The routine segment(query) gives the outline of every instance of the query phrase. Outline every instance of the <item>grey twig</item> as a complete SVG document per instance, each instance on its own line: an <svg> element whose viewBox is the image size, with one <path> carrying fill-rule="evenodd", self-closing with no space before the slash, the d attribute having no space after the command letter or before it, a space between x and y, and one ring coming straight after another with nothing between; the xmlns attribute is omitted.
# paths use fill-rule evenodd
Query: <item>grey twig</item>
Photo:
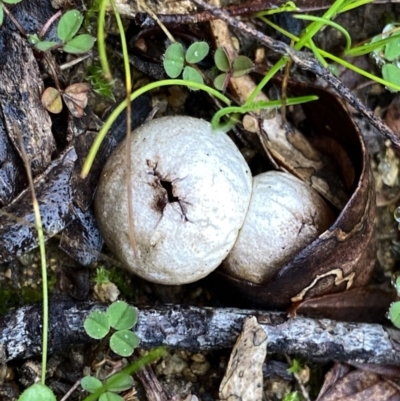
<svg viewBox="0 0 400 401"><path fill-rule="evenodd" d="M140 338L142 347L147 348L163 345L174 348L190 350L195 352L232 347L242 329L243 321L247 316L256 316L259 322L268 335L268 351L282 353L300 355L315 360L326 360L351 361L381 364L400 364L400 352L384 327L377 324L345 323L324 319L317 320L300 317L289 319L283 313L227 308L204 308L176 305L167 305L154 308L139 308L139 320L134 330ZM7 360L26 358L41 354L41 304L17 309L0 318L0 343L5 346ZM63 299L53 299L50 306L50 320L49 349L52 354L75 344L89 343L93 341L86 335L83 325L85 319L92 310L106 310L106 305L85 302L79 303Z"/></svg>

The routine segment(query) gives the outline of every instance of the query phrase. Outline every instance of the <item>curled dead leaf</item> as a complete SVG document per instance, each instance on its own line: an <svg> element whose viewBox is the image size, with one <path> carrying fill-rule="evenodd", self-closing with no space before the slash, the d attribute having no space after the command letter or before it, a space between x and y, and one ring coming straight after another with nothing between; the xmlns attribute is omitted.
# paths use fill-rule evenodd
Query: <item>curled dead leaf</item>
<svg viewBox="0 0 400 401"><path fill-rule="evenodd" d="M368 155L360 131L339 99L322 88L296 83L289 88L295 96L317 95L320 100L303 105L304 111L311 123L315 134L309 140L322 155L335 164L337 173L350 195L346 203L333 225L299 253L278 272L273 278L262 284L255 284L232 277L221 271L216 272L212 283L220 292L223 287L223 297L236 302L241 299L242 303L254 306L274 308L286 308L295 302L300 302L314 296L344 291L352 288L365 286L370 279L376 258L375 251L374 225L375 211L375 194L373 178L370 170ZM318 176L312 175L317 180Z"/></svg>
<svg viewBox="0 0 400 401"><path fill-rule="evenodd" d="M84 114L84 110L87 105L88 99L88 94L91 88L90 84L82 83L77 83L71 85L67 87L62 95L65 103L73 116L77 118L81 118Z"/></svg>

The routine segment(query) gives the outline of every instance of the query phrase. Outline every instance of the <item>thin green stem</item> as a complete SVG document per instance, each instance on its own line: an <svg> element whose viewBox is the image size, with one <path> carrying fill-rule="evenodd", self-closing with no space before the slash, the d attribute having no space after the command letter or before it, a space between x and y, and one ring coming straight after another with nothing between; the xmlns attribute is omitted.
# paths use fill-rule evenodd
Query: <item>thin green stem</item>
<svg viewBox="0 0 400 401"><path fill-rule="evenodd" d="M281 6L277 8L273 8L265 11L260 12L259 15L264 15L262 16L269 15L270 15L278 13L295 11L299 10L298 8L293 1L288 1L288 2Z"/></svg>
<svg viewBox="0 0 400 401"><path fill-rule="evenodd" d="M312 37L321 29L324 24L319 21L315 21L308 26L305 33L298 41L294 46L294 50L301 50L302 47L307 44ZM345 0L337 0L324 14L322 17L323 19L328 20L334 17L338 12Z"/></svg>
<svg viewBox="0 0 400 401"><path fill-rule="evenodd" d="M131 155L130 151L131 131L131 102L129 101L132 89L132 83L128 51L124 28L120 16L113 0L110 0L112 5L115 17L118 25L118 29L120 34L123 56L125 76L126 100L127 101L126 118L126 136L127 140L126 155L126 171L131 171ZM126 189L128 205L132 205L132 183L130 179L130 175L126 174L125 178L126 184ZM136 256L137 251L136 242L133 229L129 229L129 241ZM130 207L128 214L128 227L134 227L134 221L132 208Z"/></svg>
<svg viewBox="0 0 400 401"><path fill-rule="evenodd" d="M282 106L282 100L278 99L279 100L261 101L255 103L247 104L240 106L229 106L222 109L216 112L213 117L211 123L213 127L217 129L221 128L220 121L222 117L228 114L232 114L236 113L243 114L253 111L268 108L278 107ZM286 100L286 105L288 106L300 104L319 99L317 98L319 97L312 95L306 96L290 98Z"/></svg>
<svg viewBox="0 0 400 401"><path fill-rule="evenodd" d="M48 340L49 316L48 293L47 267L46 262L46 258L45 245L42 222L41 217L39 205L36 200L33 205L38 235L41 263L42 286L43 306L42 351L41 381L41 384L45 385L46 374L47 366Z"/></svg>
<svg viewBox="0 0 400 401"><path fill-rule="evenodd" d="M385 86L389 87L396 90L396 91L400 91L400 86L397 85L376 76L350 63L342 59L320 49L321 54L325 57L330 59L342 65L347 68L352 70L359 74Z"/></svg>
<svg viewBox="0 0 400 401"><path fill-rule="evenodd" d="M130 98L130 102L146 92L160 87L173 85L188 86L203 90L204 91L217 98L229 106L231 101L225 96L216 90L206 85L190 81L178 79L169 79L148 84L138 89L131 94ZM86 159L80 176L85 179L88 174L98 151L105 136L113 123L120 113L124 110L127 105L127 99L125 99L112 112L102 127L93 144Z"/></svg>
<svg viewBox="0 0 400 401"><path fill-rule="evenodd" d="M121 44L123 56L125 76L126 91L130 93L132 89L132 85L130 69L129 58L128 48L124 29L122 21L117 8L116 8L114 0L110 0L116 20L118 28L120 34Z"/></svg>
<svg viewBox="0 0 400 401"><path fill-rule="evenodd" d="M314 40L312 39L311 38L308 45L320 63L326 68L328 67L328 63L327 62L323 57L319 49L315 44Z"/></svg>
<svg viewBox="0 0 400 401"><path fill-rule="evenodd" d="M14 128L18 141L22 159L23 161L28 179L28 184L31 192L33 209L34 213L36 230L37 230L41 261L42 289L43 302L42 339L42 356L41 379L41 384L45 385L47 365L48 339L48 322L49 318L48 297L48 291L47 272L45 246L42 221L41 216L40 209L36 195L32 176L31 167L29 161L18 125L15 125Z"/></svg>
<svg viewBox="0 0 400 401"><path fill-rule="evenodd" d="M250 95L244 105L244 106L248 106L249 104L253 103L257 95L261 92L264 87L275 74L283 67L284 67L289 57L285 56L278 60L278 62L274 65L273 65L266 75L263 78L257 86Z"/></svg>
<svg viewBox="0 0 400 401"><path fill-rule="evenodd" d="M106 52L105 39L105 22L106 6L109 0L102 0L99 9L98 24L97 39L99 58L100 62L103 72L104 76L107 80L111 81L112 77L108 61Z"/></svg>
<svg viewBox="0 0 400 401"><path fill-rule="evenodd" d="M374 1L372 0L358 0L360 1L348 2L350 4L344 4L342 8L340 9L339 13L341 13L346 12L359 7L366 4L371 3Z"/></svg>
<svg viewBox="0 0 400 401"><path fill-rule="evenodd" d="M316 48L322 56L338 63L349 69L350 69L374 81L386 86L394 89L400 92L400 86L394 84L369 73L368 72L357 67L350 63L323 50L318 48ZM291 39L297 41L301 40L298 37L283 29L277 26L273 23L264 17L260 18L269 25L279 30L282 34L284 34ZM308 43L305 47L309 47Z"/></svg>
<svg viewBox="0 0 400 401"><path fill-rule="evenodd" d="M347 56L359 56L370 53L375 50L385 45L393 40L398 40L398 39L400 35L400 28L397 28L392 30L395 34L391 34L390 37L387 37L370 43L366 43L360 46L355 47L351 49L344 54ZM382 33L381 35L377 35L376 37L383 35Z"/></svg>
<svg viewBox="0 0 400 401"><path fill-rule="evenodd" d="M284 56L276 63L261 81L254 90L251 94L248 99L244 104L247 105L253 102L257 95L261 92L264 87L275 74L287 63L288 57ZM295 50L299 50L311 40L313 36L317 33L324 24L320 21L316 21L309 25L305 34L301 38L297 38L297 42L294 47ZM335 16L345 0L337 0L325 13L322 18L327 19L331 18ZM257 13L255 17L260 17L263 21L265 18L261 13Z"/></svg>
<svg viewBox="0 0 400 401"><path fill-rule="evenodd" d="M319 21L336 29L342 33L345 37L346 41L346 52L350 49L352 44L350 35L349 34L347 30L343 27L335 22L325 18L308 15L298 14L296 14L292 16L297 19L313 21Z"/></svg>

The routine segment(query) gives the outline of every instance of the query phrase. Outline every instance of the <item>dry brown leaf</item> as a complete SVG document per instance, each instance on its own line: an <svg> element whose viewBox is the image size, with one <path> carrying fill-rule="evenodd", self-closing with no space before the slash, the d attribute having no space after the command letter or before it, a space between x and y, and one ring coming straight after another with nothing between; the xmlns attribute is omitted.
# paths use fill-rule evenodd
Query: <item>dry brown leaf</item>
<svg viewBox="0 0 400 401"><path fill-rule="evenodd" d="M59 114L62 110L62 100L61 96L59 92L56 88L51 87L47 87L41 96L41 100L44 107L50 112L54 114Z"/></svg>
<svg viewBox="0 0 400 401"><path fill-rule="evenodd" d="M88 93L91 87L85 83L77 83L71 85L67 87L62 95L63 99L67 106L73 116L77 118L81 118L84 114L84 110L87 105L88 99Z"/></svg>
<svg viewBox="0 0 400 401"><path fill-rule="evenodd" d="M362 401L366 400L383 401L391 401L400 400L400 393L396 386L377 374L359 369L351 371L342 365L336 364L326 376L324 384L316 401Z"/></svg>
<svg viewBox="0 0 400 401"><path fill-rule="evenodd" d="M294 305L290 310L290 315L294 316L297 314L304 316L311 316L314 318L324 318L343 321L364 322L373 322L375 323L386 320L385 315L389 308L390 304L396 300L397 296L396 292L394 288L387 289L375 288L355 288L347 291L345 297L340 293L329 294L308 299L303 302Z"/></svg>

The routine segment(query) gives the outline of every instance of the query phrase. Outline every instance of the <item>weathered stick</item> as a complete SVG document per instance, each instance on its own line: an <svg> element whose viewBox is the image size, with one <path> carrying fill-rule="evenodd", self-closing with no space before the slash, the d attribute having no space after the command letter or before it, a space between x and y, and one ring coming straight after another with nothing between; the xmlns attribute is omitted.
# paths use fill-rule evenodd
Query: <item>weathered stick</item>
<svg viewBox="0 0 400 401"><path fill-rule="evenodd" d="M166 305L153 308L140 308L138 325L133 329L140 338L142 347L147 348L163 345L170 347L195 351L202 351L232 347L241 331L244 319L248 316L255 315L268 335L268 352L275 352L300 355L315 360L331 360L364 362L380 364L400 364L400 350L396 349L384 327L377 324L369 324L337 322L326 319L316 320L300 317L289 319L283 313L227 308L204 308L176 305ZM0 318L0 344L4 344L6 352L6 359L27 358L41 353L41 305L33 305L17 309ZM57 352L73 344L93 342L84 332L83 321L92 310L105 310L106 306L94 303L79 303L63 299L52 299L50 309L50 322L49 345L51 353Z"/></svg>

